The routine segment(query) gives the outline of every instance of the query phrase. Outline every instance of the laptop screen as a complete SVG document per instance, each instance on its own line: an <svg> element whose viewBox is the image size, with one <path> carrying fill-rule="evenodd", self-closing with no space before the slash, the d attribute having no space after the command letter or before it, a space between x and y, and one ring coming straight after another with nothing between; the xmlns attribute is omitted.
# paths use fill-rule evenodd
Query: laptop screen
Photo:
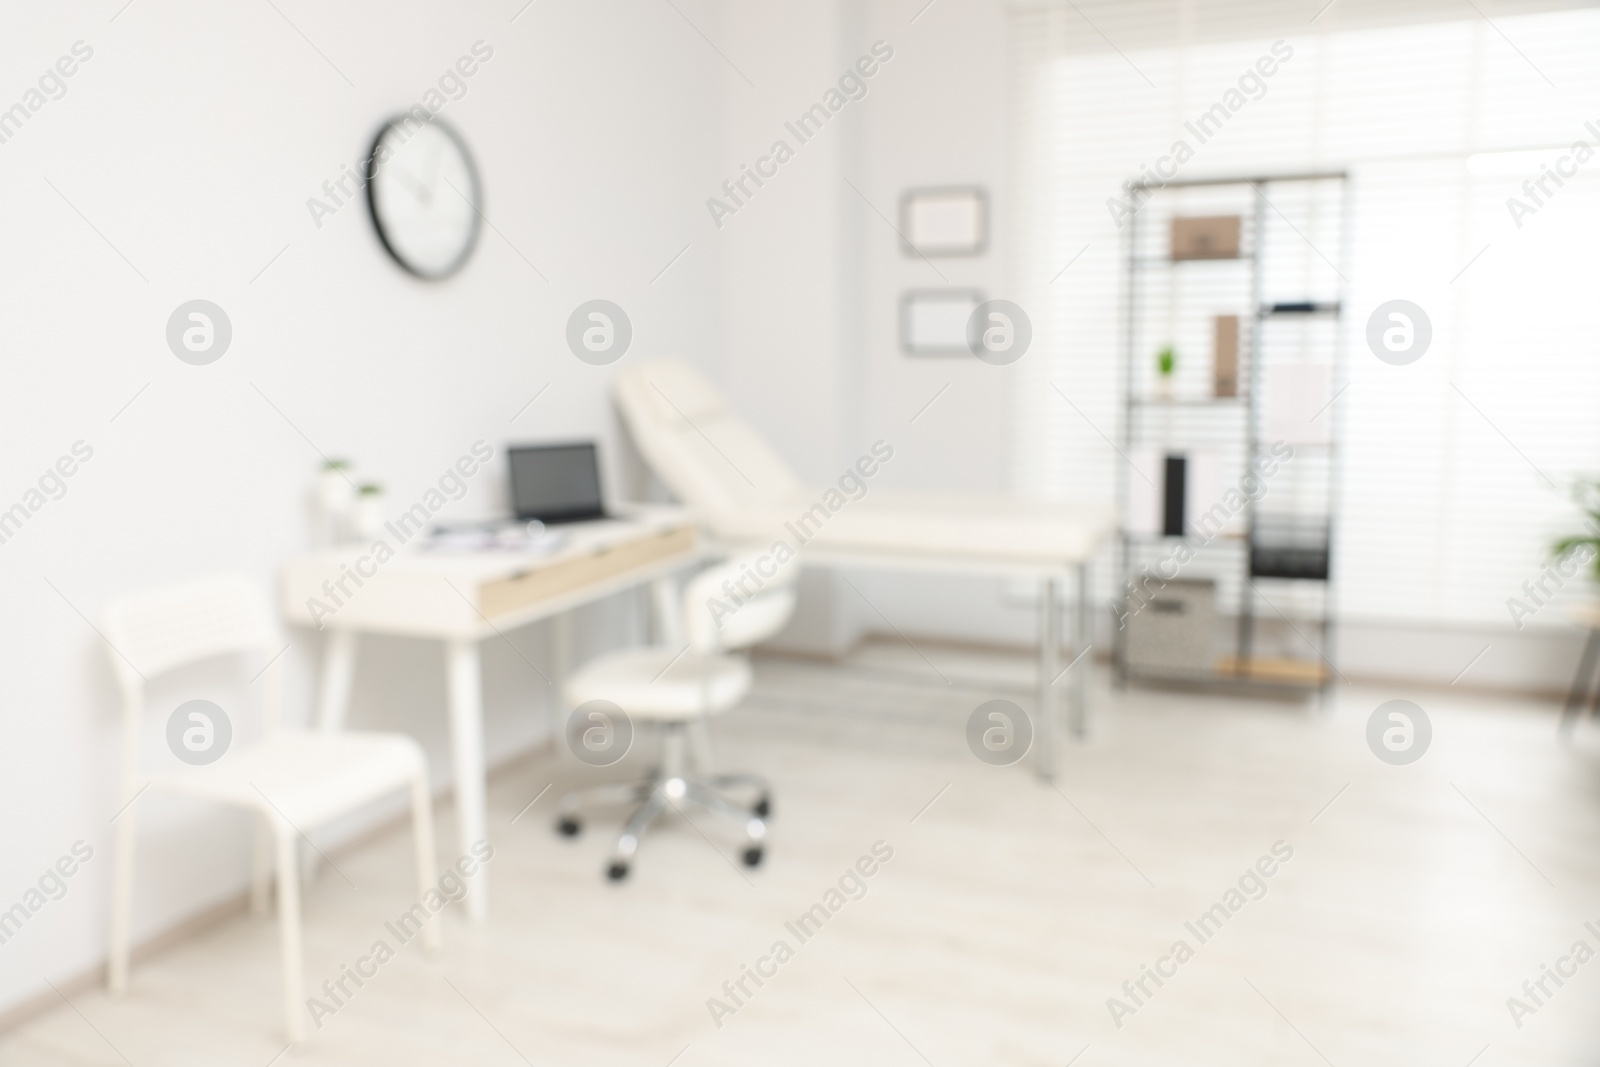
<svg viewBox="0 0 1600 1067"><path fill-rule="evenodd" d="M604 510L600 486L596 446L592 443L512 447L508 451L514 513L519 521L538 519L545 522L560 522L604 517Z"/></svg>

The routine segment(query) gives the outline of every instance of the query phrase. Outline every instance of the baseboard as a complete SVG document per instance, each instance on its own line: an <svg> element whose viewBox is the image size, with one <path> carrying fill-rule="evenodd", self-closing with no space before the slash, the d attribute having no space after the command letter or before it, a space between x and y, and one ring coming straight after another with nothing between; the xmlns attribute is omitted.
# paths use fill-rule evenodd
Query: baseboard
<svg viewBox="0 0 1600 1067"><path fill-rule="evenodd" d="M131 947L130 967L154 958L189 938L195 937L248 910L249 892L245 890L216 903ZM108 959L102 958L96 964L54 984L59 993L53 990L38 995L0 1012L0 1036L59 1006L63 996L70 998L105 982Z"/></svg>
<svg viewBox="0 0 1600 1067"><path fill-rule="evenodd" d="M1517 630L1504 623L1451 622L1447 623L1343 617L1335 621L1335 660L1342 679L1383 688L1444 688L1545 699L1562 694L1572 681L1585 636L1579 627L1551 621ZM914 642L989 643L1012 650L1030 647L1037 630L1037 584L957 576L928 576L879 571L858 579L861 595L870 598L871 609L860 609L857 626L881 633L887 618ZM1107 602L1099 601L1091 609L1097 656L1111 643L1115 623ZM1257 617L1258 632L1267 637L1278 622L1268 613ZM1069 596L1063 607L1063 625L1069 632L1076 611ZM1301 655L1299 639L1292 634L1281 645ZM1217 621L1226 633L1235 620L1224 614ZM830 651L826 639L817 638L819 651Z"/></svg>
<svg viewBox="0 0 1600 1067"><path fill-rule="evenodd" d="M1429 691L1464 691L1547 700L1561 700L1575 670L1583 639L1580 632L1546 631L1509 635L1488 631L1346 623L1335 631L1341 649L1335 652L1339 683ZM926 646L1035 656L1036 646L1015 641L987 640L960 633L909 631L910 639ZM846 658L870 640L904 644L908 635L869 628L845 651L837 655L790 648L762 648L792 658L834 661ZM1090 658L1103 664L1111 660L1112 639L1103 623ZM1236 620L1222 616L1221 623L1231 631ZM1260 627L1271 628L1273 620L1259 620Z"/></svg>

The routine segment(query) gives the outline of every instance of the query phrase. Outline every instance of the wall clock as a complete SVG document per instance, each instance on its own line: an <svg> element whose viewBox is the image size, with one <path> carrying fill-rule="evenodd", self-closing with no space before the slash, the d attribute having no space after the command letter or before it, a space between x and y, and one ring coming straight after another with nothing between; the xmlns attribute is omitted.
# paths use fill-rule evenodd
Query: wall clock
<svg viewBox="0 0 1600 1067"><path fill-rule="evenodd" d="M368 205L376 230L385 248L405 270L423 279L438 280L454 274L472 253L480 227L481 193L476 170L464 142L455 131L435 118L424 122L408 114L388 121L379 132L366 161Z"/></svg>

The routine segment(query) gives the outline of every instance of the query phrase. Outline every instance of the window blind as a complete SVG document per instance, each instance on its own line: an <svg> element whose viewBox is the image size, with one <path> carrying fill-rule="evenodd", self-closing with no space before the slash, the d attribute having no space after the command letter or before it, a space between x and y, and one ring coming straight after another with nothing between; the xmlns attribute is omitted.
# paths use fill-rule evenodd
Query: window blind
<svg viewBox="0 0 1600 1067"><path fill-rule="evenodd" d="M1349 386L1335 404L1343 447L1342 490L1335 517L1337 608L1343 618L1512 625L1507 603L1543 572L1551 539L1578 526L1568 491L1575 477L1600 470L1600 301L1595 300L1600 199L1600 11L1568 5L1519 6L1515 15L1428 0L1379 4L1339 0L1312 24L1320 4L1154 0L1080 1L1074 6L1015 7L1011 15L1012 289L1034 320L1036 356L1019 363L1009 446L1014 483L1024 493L1050 498L1114 498L1120 439L1124 243L1106 202L1182 139L1193 149L1181 178L1346 170L1351 206L1344 358ZM1379 361L1365 344L1366 319L1379 303L1408 299L1428 313L1434 335L1426 356L1406 367ZM1294 52L1202 144L1190 130L1281 39ZM1578 140L1597 151L1559 186L1547 178L1538 205L1524 187L1569 155ZM1563 623L1559 608L1545 607L1527 625ZM1533 209L1513 218L1511 196Z"/></svg>

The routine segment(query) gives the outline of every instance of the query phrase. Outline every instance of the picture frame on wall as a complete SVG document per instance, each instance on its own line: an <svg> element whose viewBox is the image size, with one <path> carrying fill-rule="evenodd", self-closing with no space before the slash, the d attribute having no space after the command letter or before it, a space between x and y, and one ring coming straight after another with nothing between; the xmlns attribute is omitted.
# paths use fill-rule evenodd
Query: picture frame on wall
<svg viewBox="0 0 1600 1067"><path fill-rule="evenodd" d="M989 232L989 208L987 191L979 185L908 188L900 197L900 227L902 251L908 256L977 256L987 251Z"/></svg>
<svg viewBox="0 0 1600 1067"><path fill-rule="evenodd" d="M902 351L910 355L934 356L971 354L968 344L967 327L972 314L984 300L984 293L974 288L909 289L902 294L900 304L900 341Z"/></svg>

